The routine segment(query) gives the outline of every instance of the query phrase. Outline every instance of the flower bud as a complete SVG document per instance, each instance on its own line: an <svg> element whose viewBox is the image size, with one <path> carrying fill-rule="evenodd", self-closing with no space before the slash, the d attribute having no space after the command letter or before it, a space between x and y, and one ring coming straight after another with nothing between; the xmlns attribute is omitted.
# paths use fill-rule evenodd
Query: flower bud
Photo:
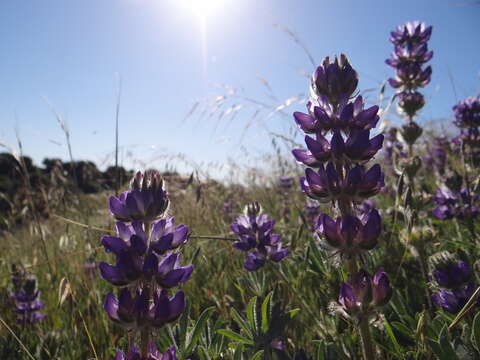
<svg viewBox="0 0 480 360"><path fill-rule="evenodd" d="M110 210L117 220L125 222L138 221L151 222L163 216L168 208L169 204L168 194L164 188L164 184L160 174L156 171L150 170L144 173L140 172L136 174L131 182L131 189L119 195L119 197L111 196L109 201L110 205Z"/></svg>
<svg viewBox="0 0 480 360"><path fill-rule="evenodd" d="M422 135L423 129L416 122L412 121L402 126L401 131L402 138L404 139L407 144L412 145L416 142L416 140Z"/></svg>
<svg viewBox="0 0 480 360"><path fill-rule="evenodd" d="M262 208L260 204L257 200L254 201L249 203L245 206L244 213L247 216L252 217L260 215L262 212Z"/></svg>
<svg viewBox="0 0 480 360"><path fill-rule="evenodd" d="M312 77L312 92L318 96L325 96L333 104L338 104L343 100L350 98L355 91L358 84L358 74L351 66L346 56L342 54L339 60L336 56L334 61L330 63L330 58L326 57L321 65L317 68Z"/></svg>
<svg viewBox="0 0 480 360"><path fill-rule="evenodd" d="M392 290L390 286L390 282L388 276L383 268L379 268L373 278L373 302L375 306L382 306L386 304L390 299L392 295Z"/></svg>

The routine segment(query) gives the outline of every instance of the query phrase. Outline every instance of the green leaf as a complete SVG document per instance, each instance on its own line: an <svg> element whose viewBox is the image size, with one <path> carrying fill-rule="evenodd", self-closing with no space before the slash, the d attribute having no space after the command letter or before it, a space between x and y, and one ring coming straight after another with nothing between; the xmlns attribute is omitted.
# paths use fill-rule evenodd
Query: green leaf
<svg viewBox="0 0 480 360"><path fill-rule="evenodd" d="M238 344L235 348L234 355L234 360L243 360L243 346L242 344Z"/></svg>
<svg viewBox="0 0 480 360"><path fill-rule="evenodd" d="M263 356L264 352L264 350L261 350L256 353L255 353L251 359L252 360L261 360Z"/></svg>
<svg viewBox="0 0 480 360"><path fill-rule="evenodd" d="M224 336L230 339L238 342L242 344L251 345L253 345L253 341L250 339L246 338L243 336L230 330L226 329L221 329L217 331L219 334Z"/></svg>
<svg viewBox="0 0 480 360"><path fill-rule="evenodd" d="M268 331L269 325L270 306L270 302L274 292L270 292L266 297L263 302L261 308L261 317L262 315L261 322L261 330L264 334Z"/></svg>
<svg viewBox="0 0 480 360"><path fill-rule="evenodd" d="M256 307L257 303L257 298L255 295L250 301L247 306L247 318L249 322L251 330L252 329L257 335L257 311Z"/></svg>
<svg viewBox="0 0 480 360"><path fill-rule="evenodd" d="M404 336L408 338L412 339L414 335L414 331L413 331L410 329L404 324L397 321L395 321L390 325L398 331Z"/></svg>
<svg viewBox="0 0 480 360"><path fill-rule="evenodd" d="M478 352L479 351L480 353L480 312L478 312L475 316L472 327L472 331L471 340Z"/></svg>
<svg viewBox="0 0 480 360"><path fill-rule="evenodd" d="M185 351L185 356L190 355L193 351L199 339L207 324L207 322L215 308L215 307L212 306L204 310L195 324L195 325L192 331L190 341Z"/></svg>
<svg viewBox="0 0 480 360"><path fill-rule="evenodd" d="M233 319L238 325L244 331L248 337L253 339L253 333L251 329L250 330L249 325L247 322L238 312L235 308L232 308L230 312L231 316Z"/></svg>
<svg viewBox="0 0 480 360"><path fill-rule="evenodd" d="M296 308L294 309L293 309L289 311L288 312L290 319L292 319L296 317L300 311L300 308Z"/></svg>
<svg viewBox="0 0 480 360"><path fill-rule="evenodd" d="M385 329L387 333L387 334L391 341L397 354L397 355L401 355L402 351L402 349L396 338L392 328L387 320L385 319L384 323L385 325Z"/></svg>
<svg viewBox="0 0 480 360"><path fill-rule="evenodd" d="M190 308L191 307L187 306L186 310L183 312L178 322L179 327L179 338L181 339L182 345L181 343L181 348L180 350L184 351L187 342L187 338L188 322L190 312Z"/></svg>

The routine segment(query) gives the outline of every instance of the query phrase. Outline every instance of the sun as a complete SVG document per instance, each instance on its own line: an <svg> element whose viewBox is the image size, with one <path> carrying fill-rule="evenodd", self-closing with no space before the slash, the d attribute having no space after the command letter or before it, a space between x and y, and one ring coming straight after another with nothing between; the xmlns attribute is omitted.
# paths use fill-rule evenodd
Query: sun
<svg viewBox="0 0 480 360"><path fill-rule="evenodd" d="M219 9L225 4L226 0L181 0L185 6L189 8L195 13L199 16L204 18L209 16Z"/></svg>

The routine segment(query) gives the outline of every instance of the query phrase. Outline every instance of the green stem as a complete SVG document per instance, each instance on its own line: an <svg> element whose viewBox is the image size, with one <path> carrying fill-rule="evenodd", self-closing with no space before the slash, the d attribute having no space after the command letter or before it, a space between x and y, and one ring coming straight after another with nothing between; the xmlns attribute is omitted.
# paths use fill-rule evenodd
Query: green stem
<svg viewBox="0 0 480 360"><path fill-rule="evenodd" d="M353 279L356 275L358 270L357 263L355 258L353 258L348 261L348 269L350 277L353 281Z"/></svg>
<svg viewBox="0 0 480 360"><path fill-rule="evenodd" d="M362 317L358 326L362 342L362 348L363 356L364 360L375 359L375 350L373 342L372 342L370 330L368 322L368 316L366 317ZM353 258L348 261L348 267L351 281L355 281L353 279L356 275L358 271L357 259Z"/></svg>
<svg viewBox="0 0 480 360"><path fill-rule="evenodd" d="M367 317L363 318L362 318L359 325L359 329L362 342L362 348L363 356L364 360L371 360L375 359L375 351L374 344L373 344L370 330Z"/></svg>

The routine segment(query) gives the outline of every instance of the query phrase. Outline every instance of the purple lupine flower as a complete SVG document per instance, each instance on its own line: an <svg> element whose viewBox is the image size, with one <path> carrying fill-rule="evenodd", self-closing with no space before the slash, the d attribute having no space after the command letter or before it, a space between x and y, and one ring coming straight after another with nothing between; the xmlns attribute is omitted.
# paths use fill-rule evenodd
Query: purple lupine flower
<svg viewBox="0 0 480 360"><path fill-rule="evenodd" d="M455 118L454 122L458 127L463 128L476 128L480 127L480 97L469 97L461 101L453 107Z"/></svg>
<svg viewBox="0 0 480 360"><path fill-rule="evenodd" d="M438 206L433 211L433 216L440 220L446 220L454 218L461 220L475 218L479 213L480 209L478 196L465 188L461 188L460 192L455 192L443 186L442 188L438 189L433 200Z"/></svg>
<svg viewBox="0 0 480 360"><path fill-rule="evenodd" d="M152 274L157 282L162 288L167 289L175 287L189 279L193 271L193 265L189 265L182 268L179 263L180 255L181 254L173 253L164 257L158 265L155 255L151 254L150 258L155 259L149 263L153 264L152 268Z"/></svg>
<svg viewBox="0 0 480 360"><path fill-rule="evenodd" d="M374 209L376 209L376 202L373 200L369 199L362 202L358 207L360 214L364 215L370 212Z"/></svg>
<svg viewBox="0 0 480 360"><path fill-rule="evenodd" d="M316 138L306 137L307 150L296 149L292 152L297 161L309 166L305 171L305 176L300 178L301 189L309 197L323 203L332 202L333 211L340 214L336 220L325 214L319 214L314 236L330 250L342 260L347 260L354 264L367 251L373 249L376 245L382 228L381 218L377 210L372 210L359 219L357 205L366 199L376 195L384 186L384 175L379 164L372 165L368 164L383 146L384 135L380 134L372 137L370 132L379 122L378 105L364 109L363 97L354 95L358 82L358 74L350 65L345 55L341 55L339 62L337 58L332 63L327 56L312 76L310 92L310 100L307 105L308 114L294 113L296 124L307 134L315 134ZM368 326L359 326L363 338L369 337L368 319L375 307L386 303L391 295L390 284L382 269L376 276L374 282L364 270L357 272L354 265L350 274L352 281L342 286L337 307L344 316L355 315L357 322ZM399 64L403 60L404 54L400 52L397 55ZM373 355L372 351L365 347L364 352ZM418 57L423 54L415 50L414 55ZM420 71L418 77L427 75ZM373 300L373 288L375 288L375 300Z"/></svg>
<svg viewBox="0 0 480 360"><path fill-rule="evenodd" d="M333 163L329 162L325 168L322 164L317 172L309 168L306 169L305 176L300 178L300 183L302 191L311 198L325 203L347 196L356 202L360 202L367 198L376 195L384 186L384 176L379 165L373 165L370 169L366 170L364 166L358 165L348 170L346 175L343 179L335 168Z"/></svg>
<svg viewBox="0 0 480 360"><path fill-rule="evenodd" d="M162 255L184 244L188 237L188 229L185 225L174 226L174 220L171 216L152 224L149 237L145 232L141 221L135 221L130 225L120 222L116 223L117 231L117 236L103 236L101 242L107 252L111 252L116 255L116 265L111 265L105 262L100 262L99 267L103 278L116 286L127 286L144 278L154 277L165 286L171 287L187 280L193 270L193 266L180 267L178 263L179 254L167 254L163 259L159 259L158 255ZM167 259L176 258L173 263ZM148 236L151 240L147 247Z"/></svg>
<svg viewBox="0 0 480 360"><path fill-rule="evenodd" d="M142 334L141 352L136 346L132 347L127 355L119 351L114 359L143 360L176 360L175 349L170 349L164 354L159 353L153 344L149 344L150 328L159 328L179 318L186 306L185 295L181 290L169 298L169 290L188 280L192 274L193 265L181 266L179 262L180 256L178 249L188 241L189 229L184 225L176 225L173 217L166 216L169 200L159 173L153 170L143 173L137 173L131 183L131 188L117 197L110 197L110 210L117 220L115 236L107 235L102 237L101 241L107 253L112 253L117 258L114 265L103 262L98 265L103 278L116 286L121 287L118 298L111 293L107 294L104 305L104 310L112 321L129 330L140 330Z"/></svg>
<svg viewBox="0 0 480 360"><path fill-rule="evenodd" d="M385 305L390 300L392 293L388 276L381 267L375 274L373 278L363 269L359 270L355 277L351 282L342 284L339 294L338 303L340 306L340 310L349 315L357 315L364 316L370 313L377 307Z"/></svg>
<svg viewBox="0 0 480 360"><path fill-rule="evenodd" d="M164 254L168 250L173 250L186 243L188 239L189 231L188 227L182 224L176 226L174 225L175 221L173 217L169 217L160 220L153 225L151 233L151 244L152 250L159 254Z"/></svg>
<svg viewBox="0 0 480 360"><path fill-rule="evenodd" d="M441 253L433 256L432 260L433 266L433 270L431 274L431 278L434 286L437 290L431 297L435 305L450 313L456 313L463 308L473 294L477 287L473 275L473 271L470 265L465 261L458 261L449 253Z"/></svg>
<svg viewBox="0 0 480 360"><path fill-rule="evenodd" d="M315 237L326 249L331 249L343 258L350 259L360 252L373 249L377 244L381 232L382 226L381 218L377 210L373 209L360 219L355 216L347 215L339 217L335 220L326 214L320 214L317 221Z"/></svg>
<svg viewBox="0 0 480 360"><path fill-rule="evenodd" d="M167 290L164 289L153 294L153 304L150 300L152 294L147 290L138 289L134 297L129 290L125 288L120 291L118 298L111 293L107 294L104 305L104 308L109 318L116 323L126 329L138 329L144 327L161 327L168 323L175 321L181 314L184 310L186 305L183 291L178 291L173 297L169 298Z"/></svg>
<svg viewBox="0 0 480 360"><path fill-rule="evenodd" d="M172 346L172 347L168 348L166 352L162 354L157 348L155 344L152 341L148 346L148 354L143 358L139 348L136 344L132 345L132 346L127 354L120 350L118 350L113 360L177 360L176 353L176 348Z"/></svg>
<svg viewBox="0 0 480 360"><path fill-rule="evenodd" d="M467 262L463 261L459 261L455 262L448 262L444 264L440 265L439 264L432 274L433 279L437 282L439 286L449 288L453 288L461 285L468 282L472 279L472 270L470 266Z"/></svg>
<svg viewBox="0 0 480 360"><path fill-rule="evenodd" d="M275 339L270 342L270 346L275 349L280 351L284 351L285 349L285 345L282 340Z"/></svg>
<svg viewBox="0 0 480 360"><path fill-rule="evenodd" d="M460 128L460 134L453 139L452 141L455 146L455 150L458 150L462 152L468 160L472 162L474 166L478 166L480 155L480 97L470 97L461 101L456 105L453 108L455 116L454 124Z"/></svg>
<svg viewBox="0 0 480 360"><path fill-rule="evenodd" d="M480 147L480 132L479 128L461 128L459 135L453 138L452 141L458 150L462 144L462 143L467 145L470 147L470 151L477 151Z"/></svg>
<svg viewBox="0 0 480 360"><path fill-rule="evenodd" d="M396 30L392 32L390 40L394 45L394 51L391 57L385 61L390 66L396 69L396 77L388 80L390 85L397 90L397 95L399 99L398 105L401 111L406 114L411 122L419 110L424 106L425 102L423 95L416 90L425 86L430 82L432 71L431 66L423 67L433 56L433 52L428 50L428 41L431 37L432 27L419 22L409 22L404 25L398 26Z"/></svg>
<svg viewBox="0 0 480 360"><path fill-rule="evenodd" d="M118 220L123 222L140 221L144 221L151 222L163 216L169 205L169 201L167 193L163 185L163 180L157 171L151 170L144 173L138 171L131 183L131 189L120 194L119 197L111 196L109 200L110 210L114 217Z"/></svg>
<svg viewBox="0 0 480 360"><path fill-rule="evenodd" d="M432 30L432 26L425 27L425 24L417 21L413 21L396 27L395 31L391 32L391 36L390 40L394 45L401 46L415 47L416 45L428 42L431 36Z"/></svg>
<svg viewBox="0 0 480 360"><path fill-rule="evenodd" d="M455 288L454 290L442 289L432 295L433 303L437 306L450 313L456 313L462 309L473 294L476 288L473 284L468 284L461 287Z"/></svg>
<svg viewBox="0 0 480 360"><path fill-rule="evenodd" d="M45 303L40 298L40 292L38 288L38 283L36 277L32 275L24 275L23 280L16 276L12 281L16 290L11 296L15 304L15 312L18 314L17 323L22 324L33 324L43 320L47 316L40 311L45 307Z"/></svg>
<svg viewBox="0 0 480 360"><path fill-rule="evenodd" d="M311 88L314 93L318 96L325 96L330 103L337 104L350 98L356 89L358 82L358 74L351 66L346 56L341 54L340 59L336 58L331 63L329 57L325 58L321 66L318 66L312 77Z"/></svg>
<svg viewBox="0 0 480 360"><path fill-rule="evenodd" d="M256 271L265 264L268 259L277 263L287 256L289 252L288 248L284 248L280 240L281 236L273 233L275 220L270 220L267 214L263 214L259 203L257 201L247 204L244 216L239 216L230 227L233 232L238 236L239 240L233 244L236 249L247 252L244 265L245 269L249 271Z"/></svg>

